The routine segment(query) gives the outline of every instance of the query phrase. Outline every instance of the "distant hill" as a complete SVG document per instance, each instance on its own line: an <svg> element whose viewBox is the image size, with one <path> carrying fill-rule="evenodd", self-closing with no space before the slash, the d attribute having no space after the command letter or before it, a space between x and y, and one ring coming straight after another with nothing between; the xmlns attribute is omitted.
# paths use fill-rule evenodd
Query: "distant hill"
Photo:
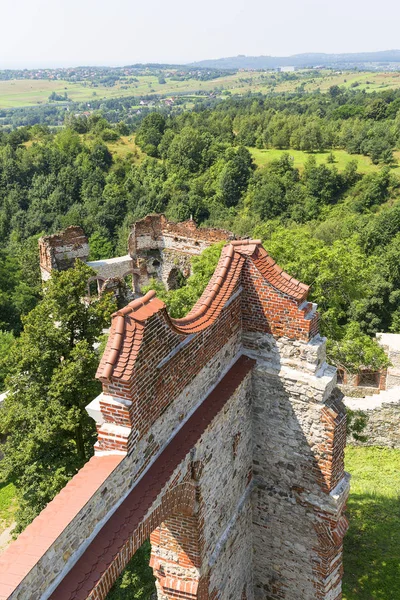
<svg viewBox="0 0 400 600"><path fill-rule="evenodd" d="M322 66L331 67L343 67L341 68L375 64L379 65L392 63L396 63L400 64L400 50L390 50L386 51L336 54L316 53L304 53L285 57L259 56L255 57L240 55L233 57L198 61L191 65L200 68L239 69L266 69L290 66L302 68Z"/></svg>

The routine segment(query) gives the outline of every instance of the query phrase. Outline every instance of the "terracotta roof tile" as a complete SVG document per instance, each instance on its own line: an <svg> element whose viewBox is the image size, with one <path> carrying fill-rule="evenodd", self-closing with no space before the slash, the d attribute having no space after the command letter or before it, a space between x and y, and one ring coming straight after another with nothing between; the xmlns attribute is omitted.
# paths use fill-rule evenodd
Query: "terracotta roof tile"
<svg viewBox="0 0 400 600"><path fill-rule="evenodd" d="M125 542L135 531L176 468L182 461L252 368L256 362L242 355L195 412L184 425L107 522L78 561L51 596L49 600L84 600L98 581L101 575L113 561Z"/></svg>
<svg viewBox="0 0 400 600"><path fill-rule="evenodd" d="M107 456L94 456L44 509L36 518L5 551L0 557L0 598L9 596L4 595L8 588L8 594L15 589L41 557L56 540L66 527L79 512L121 461L125 457L121 455L109 455Z"/></svg>
<svg viewBox="0 0 400 600"><path fill-rule="evenodd" d="M258 246L255 255L253 255L252 259L256 267L269 283L279 291L284 293L290 296L297 301L301 301L305 299L309 290L309 286L299 282L299 281L282 270L269 256L266 251L262 246Z"/></svg>
<svg viewBox="0 0 400 600"><path fill-rule="evenodd" d="M173 319L166 316L166 320L177 334L189 335L204 330L214 322L233 293L238 284L242 268L245 260L251 259L259 271L276 290L289 296L297 302L305 300L309 288L283 271L268 254L262 246L260 240L234 240L223 248L218 265L203 294L186 316L180 319ZM131 303L126 307L114 314L108 343L97 372L97 378L109 381L112 377L127 383L131 378L142 340L146 320L158 312L165 309L165 304L155 297L155 292L149 292L146 296Z"/></svg>

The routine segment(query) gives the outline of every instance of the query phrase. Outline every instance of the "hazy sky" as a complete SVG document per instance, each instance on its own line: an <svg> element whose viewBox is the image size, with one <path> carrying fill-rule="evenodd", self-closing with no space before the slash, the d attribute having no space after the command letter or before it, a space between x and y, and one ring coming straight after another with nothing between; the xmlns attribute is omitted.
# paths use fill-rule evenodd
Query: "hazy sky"
<svg viewBox="0 0 400 600"><path fill-rule="evenodd" d="M108 0L0 0L0 68L41 66L124 65L139 62L165 62L182 63L203 59L238 55L287 55L303 52L338 52L369 51L400 48L400 1L394 0L276 0Z"/></svg>

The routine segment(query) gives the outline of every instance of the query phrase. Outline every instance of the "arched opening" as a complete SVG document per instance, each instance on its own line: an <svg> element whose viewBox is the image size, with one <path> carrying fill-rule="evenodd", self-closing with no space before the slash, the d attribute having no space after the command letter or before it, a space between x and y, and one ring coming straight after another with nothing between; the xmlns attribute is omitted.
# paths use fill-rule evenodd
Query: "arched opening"
<svg viewBox="0 0 400 600"><path fill-rule="evenodd" d="M108 593L106 600L124 600L130 598L134 598L138 600L173 600L177 599L190 600L197 600L200 574L200 557L197 530L197 520L195 516L186 516L179 514L165 519L150 535L150 539L146 540L133 556Z"/></svg>
<svg viewBox="0 0 400 600"><path fill-rule="evenodd" d="M193 516L176 515L167 519L153 531L150 537L151 545L151 552L150 565L156 578L156 586L159 598L166 598L170 600L177 598L183 598L187 600L193 600L197 598L200 574L200 557L197 530L197 519Z"/></svg>
<svg viewBox="0 0 400 600"><path fill-rule="evenodd" d="M128 270L122 277L123 280L127 286L132 292L134 296L138 296L142 295L139 283L140 278L138 273L137 273L132 270Z"/></svg>
<svg viewBox="0 0 400 600"><path fill-rule="evenodd" d="M201 557L199 524L196 506L196 491L193 483L181 483L164 493L156 507L125 541L120 550L106 569L92 591L99 600L127 600L132 597L141 600L207 600L208 579L200 576Z"/></svg>
<svg viewBox="0 0 400 600"><path fill-rule="evenodd" d="M175 290L181 288L185 283L185 278L183 274L179 269L174 267L170 272L167 279L167 286L168 290Z"/></svg>
<svg viewBox="0 0 400 600"><path fill-rule="evenodd" d="M89 278L87 286L87 294L89 298L96 298L100 295L105 281L103 277L94 276Z"/></svg>
<svg viewBox="0 0 400 600"><path fill-rule="evenodd" d="M106 600L126 600L130 599L143 600L156 600L157 596L156 581L150 563L151 546L149 540L146 540L142 546L138 549L116 581L107 595Z"/></svg>

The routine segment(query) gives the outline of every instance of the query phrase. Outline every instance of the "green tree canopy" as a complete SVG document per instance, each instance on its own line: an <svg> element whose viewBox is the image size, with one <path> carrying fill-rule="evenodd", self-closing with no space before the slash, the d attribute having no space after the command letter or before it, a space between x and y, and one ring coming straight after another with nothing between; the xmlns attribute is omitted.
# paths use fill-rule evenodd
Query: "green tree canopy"
<svg viewBox="0 0 400 600"><path fill-rule="evenodd" d="M9 354L9 373L6 380L6 386L9 392L0 412L0 432L8 434L4 449L5 458L0 464L0 474L5 479L11 477L15 479L20 505L17 520L19 529L23 528L65 484L86 461L93 451L95 429L94 424L85 411L85 407L99 392L99 384L94 379L98 358L95 346L115 307L115 302L109 294L89 304L81 300L85 296L87 279L95 272L78 260L74 268L61 272L55 272L49 281L43 298L24 320L24 330Z"/></svg>

